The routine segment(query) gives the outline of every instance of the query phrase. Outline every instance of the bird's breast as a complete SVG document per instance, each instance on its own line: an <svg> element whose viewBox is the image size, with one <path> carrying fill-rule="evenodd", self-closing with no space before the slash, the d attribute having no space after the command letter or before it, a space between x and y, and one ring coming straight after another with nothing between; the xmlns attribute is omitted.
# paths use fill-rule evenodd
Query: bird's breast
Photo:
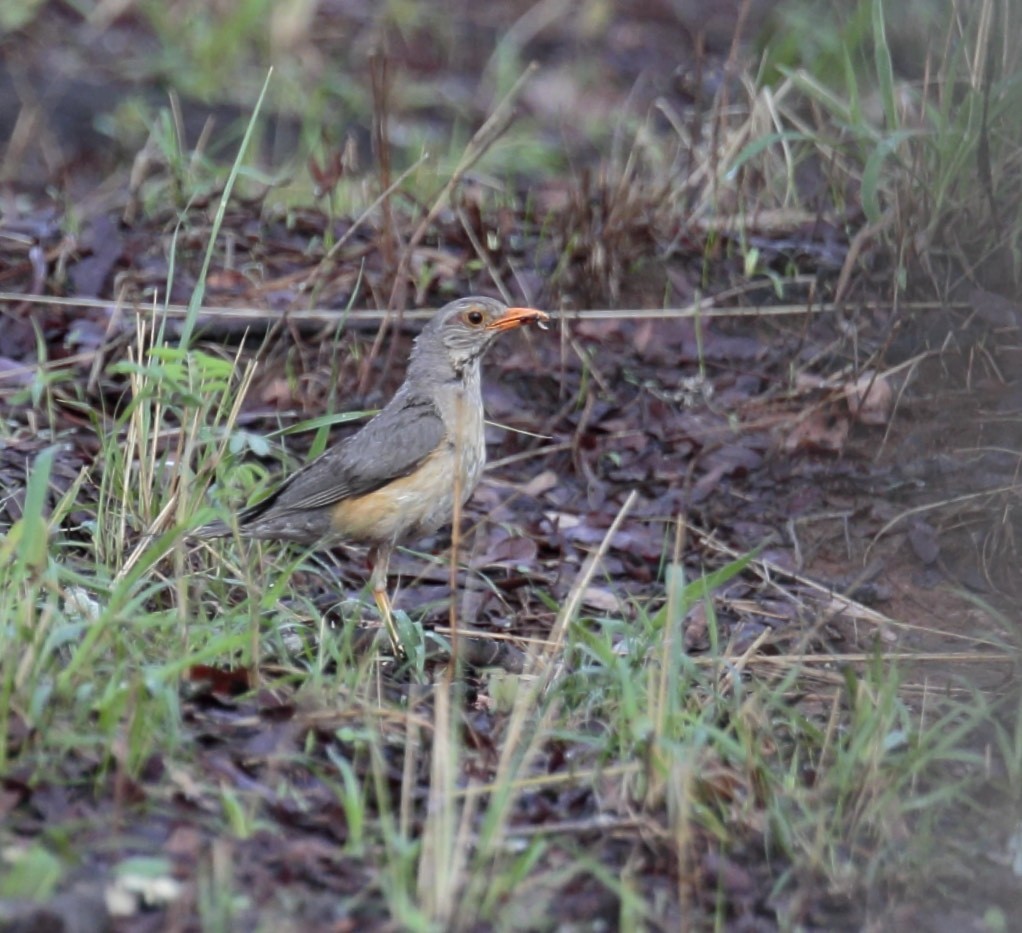
<svg viewBox="0 0 1022 933"><path fill-rule="evenodd" d="M444 418L448 428L448 441L454 461L454 465L463 502L467 500L479 482L486 460L485 433L485 416L481 398L477 393L467 392L459 395L453 409L453 419Z"/></svg>
<svg viewBox="0 0 1022 933"><path fill-rule="evenodd" d="M331 523L336 533L350 540L368 542L395 541L423 536L452 521L456 501L463 504L473 492L481 476L486 461L483 411L481 405L460 396L448 400L441 410L447 430L445 440L408 475L391 481L369 494L340 501L332 508Z"/></svg>

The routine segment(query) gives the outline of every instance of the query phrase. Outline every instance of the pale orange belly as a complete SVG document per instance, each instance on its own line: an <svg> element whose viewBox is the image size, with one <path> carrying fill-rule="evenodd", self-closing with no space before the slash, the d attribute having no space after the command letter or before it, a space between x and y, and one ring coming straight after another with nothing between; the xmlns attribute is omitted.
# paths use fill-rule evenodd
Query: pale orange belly
<svg viewBox="0 0 1022 933"><path fill-rule="evenodd" d="M367 495L340 501L331 510L331 527L337 535L349 540L367 542L390 542L426 535L452 520L456 495L463 504L474 490L482 470L485 452L480 444L456 457L454 450L444 445L411 474L396 480Z"/></svg>

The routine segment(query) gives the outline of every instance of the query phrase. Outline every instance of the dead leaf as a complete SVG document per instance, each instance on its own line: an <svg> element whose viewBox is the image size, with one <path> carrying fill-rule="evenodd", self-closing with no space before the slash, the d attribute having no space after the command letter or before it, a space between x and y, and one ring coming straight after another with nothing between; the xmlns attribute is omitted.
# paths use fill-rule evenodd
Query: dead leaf
<svg viewBox="0 0 1022 933"><path fill-rule="evenodd" d="M521 488L522 493L527 496L538 497L558 485L560 481L556 472L552 470L545 470L533 478Z"/></svg>
<svg viewBox="0 0 1022 933"><path fill-rule="evenodd" d="M823 389L827 388L829 384L826 378L811 372L800 371L796 373L794 381L796 390L803 391L809 391Z"/></svg>
<svg viewBox="0 0 1022 933"><path fill-rule="evenodd" d="M212 294L217 293L238 294L246 291L250 283L246 277L239 271L231 269L211 270L207 277L207 291Z"/></svg>
<svg viewBox="0 0 1022 933"><path fill-rule="evenodd" d="M833 412L817 409L796 424L784 442L783 447L786 452L809 451L839 453L844 447L849 435L850 423L848 419Z"/></svg>
<svg viewBox="0 0 1022 933"><path fill-rule="evenodd" d="M582 520L581 516L571 513L552 511L546 511L544 514L545 518L555 527L562 532L575 528L581 524Z"/></svg>
<svg viewBox="0 0 1022 933"><path fill-rule="evenodd" d="M620 604L616 595L608 589L595 586L588 586L582 594L582 603L589 608L606 613L620 613Z"/></svg>
<svg viewBox="0 0 1022 933"><path fill-rule="evenodd" d="M538 552L538 546L533 539L522 536L516 536L494 541L490 543L485 553L471 560L471 567L478 568L492 566L506 566L511 567L534 562Z"/></svg>
<svg viewBox="0 0 1022 933"><path fill-rule="evenodd" d="M856 381L847 383L844 388L846 402L853 418L861 423L869 425L884 425L888 423L894 405L894 391L888 378L868 370L860 375Z"/></svg>
<svg viewBox="0 0 1022 933"><path fill-rule="evenodd" d="M684 632L684 647L687 652L708 647L707 606L705 600L700 600L692 605L687 613L683 628Z"/></svg>
<svg viewBox="0 0 1022 933"><path fill-rule="evenodd" d="M292 406L296 400L288 380L282 377L278 377L269 380L263 388L260 394L262 402L278 408L287 408Z"/></svg>

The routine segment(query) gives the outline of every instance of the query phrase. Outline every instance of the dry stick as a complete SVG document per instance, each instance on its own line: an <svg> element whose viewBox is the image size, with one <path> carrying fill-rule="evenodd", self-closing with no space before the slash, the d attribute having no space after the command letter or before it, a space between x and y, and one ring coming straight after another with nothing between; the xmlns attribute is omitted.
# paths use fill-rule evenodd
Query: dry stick
<svg viewBox="0 0 1022 933"><path fill-rule="evenodd" d="M580 786L597 786L597 782L604 778L623 777L638 773L643 766L641 762L636 761L614 765L575 770L569 769L551 774L537 774L516 780L510 786L517 790L524 791L528 790L537 791L544 788L554 787L570 783ZM454 794L454 799L495 794L504 790L506 786L502 781L496 780L486 784L479 784L457 789ZM517 834L518 827L514 827L514 834Z"/></svg>
<svg viewBox="0 0 1022 933"><path fill-rule="evenodd" d="M120 329L123 312L122 302L125 289L123 284L118 290L118 296L114 301L114 310L109 315L101 344L97 347L86 385L86 391L91 394L95 392L107 360L107 355L114 342L112 338Z"/></svg>
<svg viewBox="0 0 1022 933"><path fill-rule="evenodd" d="M432 918L446 920L437 916L442 907L437 900L438 889L447 889L450 880L449 871L450 846L449 832L451 816L450 809L455 802L445 793L453 782L450 773L450 757L452 753L451 724L450 681L446 676L434 692L434 727L432 739L424 823L420 835L422 856L419 860L416 882L418 899Z"/></svg>
<svg viewBox="0 0 1022 933"><path fill-rule="evenodd" d="M373 108L372 121L372 138L378 164L381 185L385 191L390 190L391 169L388 125L391 84L389 69L389 60L386 54L376 50L370 55L369 66ZM394 253L398 240L389 195L382 201L383 215L383 234L381 246L385 268L392 268Z"/></svg>
<svg viewBox="0 0 1022 933"><path fill-rule="evenodd" d="M387 58L385 54L373 53L370 64L373 103L372 138L379 165L380 181L385 190L389 187L390 173L390 153L387 129L390 83L388 79ZM380 248L385 270L394 269L394 256L399 244L400 237L395 226L389 194L383 201L383 227ZM357 392L361 397L367 392L372 365L380 351L384 335L387 329L386 317L379 328L368 353L361 362ZM384 375L388 372L393 360L394 347L392 346L385 363Z"/></svg>
<svg viewBox="0 0 1022 933"><path fill-rule="evenodd" d="M401 787L398 816L398 827L402 838L410 838L413 808L411 789L416 786L416 770L422 745L420 737L421 719L413 713L421 700L421 688L419 684L410 683L407 714L403 720L404 728L404 739Z"/></svg>
<svg viewBox="0 0 1022 933"><path fill-rule="evenodd" d="M453 488L454 496L449 571L450 600L449 619L451 646L451 658L445 673L444 682L447 689L451 689L454 675L459 663L459 633L456 595L457 591L458 557L461 541L460 525L462 508L461 497L461 470L456 468L453 477ZM464 425L464 399L457 407L455 422L455 462L459 464L464 453L464 446L462 442L462 429Z"/></svg>
<svg viewBox="0 0 1022 933"><path fill-rule="evenodd" d="M925 627L897 620L871 609L847 595L835 592L832 588L798 572L781 566L764 558L757 558L749 564L750 569L754 570L764 582L774 586L778 586L772 579L772 575L788 578L839 603L842 611L850 611L859 619L880 626L884 625L908 631L932 631ZM706 545L734 559L742 556L740 552L715 539L708 532L690 525L692 529ZM950 632L941 632L946 637L998 648L1003 646L986 639Z"/></svg>
<svg viewBox="0 0 1022 933"><path fill-rule="evenodd" d="M303 291L308 291L328 274L338 253L367 219L387 199L428 159L428 154L423 154L394 181L378 195L368 207L358 216L344 233L323 257L301 287ZM293 316L295 312L291 311L288 316Z"/></svg>
<svg viewBox="0 0 1022 933"><path fill-rule="evenodd" d="M485 266L494 284L497 288L506 304L511 305L512 299L497 269L494 265L488 253L480 242L476 234L468 220L462 207L458 205L455 209L464 231L479 259Z"/></svg>
<svg viewBox="0 0 1022 933"><path fill-rule="evenodd" d="M552 312L553 317L560 320L628 320L751 317L799 316L834 313L841 310L834 302L807 307L804 303L780 305L721 306L717 295L683 307L661 308L592 309L567 312ZM125 308L123 301L0 292L0 303L98 309L112 314ZM347 311L332 309L308 309L289 312L290 322L318 327L335 322L343 316L346 321L378 322L391 316L390 311L375 309L354 309ZM218 308L208 307L197 319L197 325L206 328L218 321L253 323L262 321L275 322L281 317L279 311L258 307L244 307ZM905 310L969 310L974 306L967 302L951 304L935 301L900 304ZM160 314L170 320L185 318L188 308L182 305L169 305L160 309ZM37 372L36 366L5 370L0 377L14 377ZM433 312L429 310L418 310L405 313L405 319L423 320L430 318ZM858 305L864 310L879 310L890 307L890 302L864 302ZM91 359L91 354L80 354L68 360ZM143 314L143 308L134 307L136 314ZM50 363L49 369L61 368Z"/></svg>
<svg viewBox="0 0 1022 933"><path fill-rule="evenodd" d="M740 675L758 658L761 647L768 641L772 634L771 629L764 629L737 659L723 657L718 660L725 661L725 670L720 679L717 689L721 695L734 687L736 675ZM704 708L714 701L712 695L707 695L699 702Z"/></svg>
<svg viewBox="0 0 1022 933"><path fill-rule="evenodd" d="M819 383L811 387L810 392L816 391L843 392L847 389L850 380L854 380L856 369L851 363L842 367L837 371L821 379ZM913 370L926 358L939 355L940 350L923 351L916 356L881 371L876 371L862 395L866 398L878 379L888 380L905 369ZM799 423L825 407L833 400L829 396L813 404L795 419ZM804 398L805 393L797 388L782 395L786 399ZM821 351L809 357L803 369L808 369L825 354ZM745 430L758 428L763 422L762 418L758 421L745 421L742 426ZM896 399L901 399L911 377L911 371L904 381ZM893 414L888 420L888 434L893 420ZM767 419L766 424L773 423Z"/></svg>
<svg viewBox="0 0 1022 933"><path fill-rule="evenodd" d="M548 659L561 650L568 626L579 608L584 593L592 579L597 567L609 550L611 542L637 498L638 492L633 487L604 536L597 550L589 555L574 583L551 631L550 638L550 646L547 650L544 660Z"/></svg>
<svg viewBox="0 0 1022 933"><path fill-rule="evenodd" d="M371 348L365 359L363 371L358 390L360 395L365 393L370 370L369 365L379 353L390 321L390 312L398 309L403 319L406 304L407 274L414 252L425 236L430 226L448 202L452 193L464 176L506 130L514 116L513 106L523 89L526 82L539 67L532 62L468 143L460 161L434 201L432 206L413 233L404 248L394 276L394 280L388 304L388 314L382 317L381 324Z"/></svg>
<svg viewBox="0 0 1022 933"><path fill-rule="evenodd" d="M884 660L901 661L913 661L941 663L953 662L972 663L1013 663L1016 659L1016 648L1001 646L1003 654L984 652L884 652ZM801 653L773 655L765 655L755 659L757 666L784 666L794 663L809 665L841 663L863 663L875 660L875 654L871 652L847 652L824 655ZM707 659L692 659L698 662ZM770 635L769 631L762 634Z"/></svg>
<svg viewBox="0 0 1022 933"><path fill-rule="evenodd" d="M905 361L910 371L902 381L895 398L890 415L887 420L884 433L873 459L874 463L879 463L885 451L895 424L895 415L899 409L903 398L913 380L914 374L919 365L929 354L925 352ZM885 373L885 377L889 375Z"/></svg>
<svg viewBox="0 0 1022 933"><path fill-rule="evenodd" d="M432 206L413 233L405 247L400 261L388 307L392 309L404 305L405 278L414 250L421 242L431 225L444 208L450 197L465 175L491 147L509 126L514 116L514 106L528 81L539 67L536 63L531 63L496 107L493 112L469 141L459 162L436 198Z"/></svg>
<svg viewBox="0 0 1022 933"><path fill-rule="evenodd" d="M632 489L604 536L597 550L589 556L575 581L551 631L549 641L543 642L543 650L533 658L533 662L526 672L526 676L536 676L541 665L545 665L545 672L537 681L530 694L537 697L548 686L554 669L547 662L562 648L567 628L578 609L583 595L600 563L610 548L610 544L626 516L633 506L638 494L637 490ZM452 639L452 654L454 645Z"/></svg>
<svg viewBox="0 0 1022 933"><path fill-rule="evenodd" d="M1009 493L1017 493L1022 486L1016 482L1002 486L972 493L965 494L948 499L924 504L910 508L900 513L885 524L873 538L868 546L864 555L864 560L868 559L873 548L884 534L896 525L908 517L953 505L957 505L977 499L997 496Z"/></svg>
<svg viewBox="0 0 1022 933"><path fill-rule="evenodd" d="M835 294L833 305L838 309L842 309L856 261L867 242L886 229L893 221L894 215L892 210L888 210L875 222L859 230L852 239L835 288Z"/></svg>

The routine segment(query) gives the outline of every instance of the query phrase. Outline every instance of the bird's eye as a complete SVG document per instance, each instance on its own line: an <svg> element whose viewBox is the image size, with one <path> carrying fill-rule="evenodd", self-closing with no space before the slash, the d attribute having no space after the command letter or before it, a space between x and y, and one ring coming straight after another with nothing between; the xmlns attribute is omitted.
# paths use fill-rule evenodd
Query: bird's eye
<svg viewBox="0 0 1022 933"><path fill-rule="evenodd" d="M466 315L466 320L473 325L479 325L483 322L484 318L483 312L477 309L469 311Z"/></svg>

